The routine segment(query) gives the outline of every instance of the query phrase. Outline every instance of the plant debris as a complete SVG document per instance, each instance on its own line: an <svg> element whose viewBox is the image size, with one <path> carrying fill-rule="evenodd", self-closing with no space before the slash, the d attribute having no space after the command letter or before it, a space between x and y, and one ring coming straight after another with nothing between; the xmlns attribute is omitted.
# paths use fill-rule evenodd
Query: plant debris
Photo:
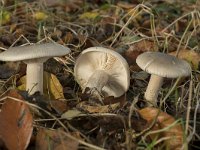
<svg viewBox="0 0 200 150"><path fill-rule="evenodd" d="M25 83L23 79L26 74L24 62L17 63L0 62L0 149L19 150L37 149L41 150L54 149L70 149L74 150L81 149L110 149L114 150L125 149L200 149L198 142L200 138L200 107L199 103L200 83L199 61L200 49L200 4L198 0L172 1L168 0L164 1L158 0L151 1L129 0L124 1L120 0L113 1L93 0L46 0L40 1L28 0L0 1L0 52L6 51L10 47L27 45L33 43L56 42L71 49L70 55L49 59L44 65L44 96L37 92L31 96L25 90ZM125 58L129 65L130 73L130 86L127 92L120 97L102 97L101 103L87 93L83 93L74 76L74 65L81 52L86 49L95 46L108 48L117 52ZM178 81L172 80L165 80L161 89L158 94L157 105L160 107L146 107L146 101L144 95L149 79L149 74L142 72L136 64L136 57L146 51L167 53L188 61L193 69L191 75Z"/></svg>

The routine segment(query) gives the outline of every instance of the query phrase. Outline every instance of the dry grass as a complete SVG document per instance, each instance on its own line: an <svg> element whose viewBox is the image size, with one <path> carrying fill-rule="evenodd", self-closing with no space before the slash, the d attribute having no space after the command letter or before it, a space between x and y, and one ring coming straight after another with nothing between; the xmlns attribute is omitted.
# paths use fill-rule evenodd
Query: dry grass
<svg viewBox="0 0 200 150"><path fill-rule="evenodd" d="M32 43L39 43L49 41L57 42L71 48L72 52L70 55L62 58L53 58L64 67L55 73L63 86L64 87L70 87L71 93L65 93L67 103L68 102L82 99L79 97L80 89L75 81L73 73L73 69L76 58L85 48L93 46L102 46L111 48L124 54L128 49L136 43L147 40L153 43L156 48L160 51L167 53L172 51L176 51L176 56L183 49L193 50L199 54L200 44L199 46L200 32L200 14L197 4L187 2L187 7L180 9L179 13L163 7L164 11L160 10L162 6L157 3L144 2L136 5L132 9L128 10L126 5L123 7L116 3L108 3L104 4L100 2L97 4L93 3L82 2L78 0L77 2L71 2L75 5L64 6L59 4L57 7L49 7L42 2L34 2L30 3L22 1L15 1L15 3L8 4L4 1L0 1L0 23L3 19L3 11L12 12L11 21L0 26L0 50L4 51L11 46L24 45ZM183 149L186 149L188 142L190 146L193 145L193 141L200 141L200 120L199 116L200 110L199 101L200 75L199 68L193 70L191 76L185 79L173 81L167 80L163 88L159 94L159 108L178 119L173 125L181 122L185 132ZM128 112L128 128L121 134L125 140L118 145L129 150L135 146L139 149L152 149L167 139L160 139L155 141L149 142L148 135L157 132L167 131L168 127L157 131L151 131L149 127L146 131L136 132L131 125L131 120L134 113L137 117L136 110L142 107L143 96L149 78L142 80L131 78L131 85L126 97L127 103L131 104L128 111L126 107L122 108L124 112ZM46 110L36 105L26 102L30 106L38 109L50 116L45 121L49 119L55 122L56 126L62 127L66 132L73 131L80 131L83 140L77 139L69 134L65 134L70 138L76 140L82 145L84 145L84 149L105 149L100 147L109 145L96 146L87 135L83 133L78 129L72 125L70 121L63 120L55 116ZM12 75L9 78L0 80L0 93L5 92L16 85L16 75ZM31 16L40 11L48 15L48 19L38 21ZM117 111L107 114L98 114L95 118L109 116L123 118L123 116ZM93 18L90 16L83 18L79 17L86 12L97 12L98 16ZM162 2L171 7L179 6L181 8L184 2L176 1L176 4L168 2ZM36 129L40 124L40 120L36 119ZM136 84L136 80L141 82L144 86ZM138 72L131 69L131 75ZM46 71L54 72L51 69ZM94 114L88 114L89 117ZM18 99L11 98L18 101ZM105 137L105 143L107 142Z"/></svg>

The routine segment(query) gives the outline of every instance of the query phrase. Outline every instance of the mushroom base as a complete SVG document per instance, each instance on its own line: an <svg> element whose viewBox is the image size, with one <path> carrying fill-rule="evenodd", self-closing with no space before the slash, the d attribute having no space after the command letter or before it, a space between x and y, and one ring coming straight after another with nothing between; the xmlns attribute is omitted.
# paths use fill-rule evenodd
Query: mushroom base
<svg viewBox="0 0 200 150"><path fill-rule="evenodd" d="M145 93L145 99L150 103L147 105L151 105L156 106L158 94L161 87L163 83L163 77L162 77L155 75L151 75L149 83Z"/></svg>

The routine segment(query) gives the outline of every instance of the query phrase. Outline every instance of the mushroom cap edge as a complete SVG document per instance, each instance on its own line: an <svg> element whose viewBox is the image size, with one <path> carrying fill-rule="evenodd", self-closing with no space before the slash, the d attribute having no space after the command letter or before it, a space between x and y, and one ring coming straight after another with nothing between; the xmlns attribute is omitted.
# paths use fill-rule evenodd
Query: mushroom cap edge
<svg viewBox="0 0 200 150"><path fill-rule="evenodd" d="M163 53L159 52L144 52L137 57L136 62L139 67L143 70L151 74L157 75L162 77L173 78L181 77L185 76L189 76L191 72L191 67L187 61L179 59L177 57Z"/></svg>
<svg viewBox="0 0 200 150"><path fill-rule="evenodd" d="M12 47L5 51L1 53L0 54L0 60L3 61L20 61L32 59L49 57L62 56L67 54L70 53L70 49L59 44L55 43L45 43L43 44L35 44L24 46L22 46Z"/></svg>

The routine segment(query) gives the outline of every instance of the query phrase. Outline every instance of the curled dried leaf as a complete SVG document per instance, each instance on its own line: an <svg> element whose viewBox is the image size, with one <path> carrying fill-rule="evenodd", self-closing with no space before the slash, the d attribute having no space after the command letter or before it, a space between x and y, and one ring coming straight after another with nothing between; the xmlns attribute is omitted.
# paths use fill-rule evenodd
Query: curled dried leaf
<svg viewBox="0 0 200 150"><path fill-rule="evenodd" d="M165 130L158 135L153 135L149 137L153 140L155 137L166 138L168 139L164 141L165 146L170 149L179 149L182 147L183 143L183 130L181 125L179 124L178 123L173 126L169 128L168 127L175 122L175 119L171 116L165 112L162 111L157 108L149 107L145 108L144 108L138 111L139 113L143 119L147 120L147 121L149 125L156 119L155 125L154 125L152 129L153 131L166 128L166 130Z"/></svg>

